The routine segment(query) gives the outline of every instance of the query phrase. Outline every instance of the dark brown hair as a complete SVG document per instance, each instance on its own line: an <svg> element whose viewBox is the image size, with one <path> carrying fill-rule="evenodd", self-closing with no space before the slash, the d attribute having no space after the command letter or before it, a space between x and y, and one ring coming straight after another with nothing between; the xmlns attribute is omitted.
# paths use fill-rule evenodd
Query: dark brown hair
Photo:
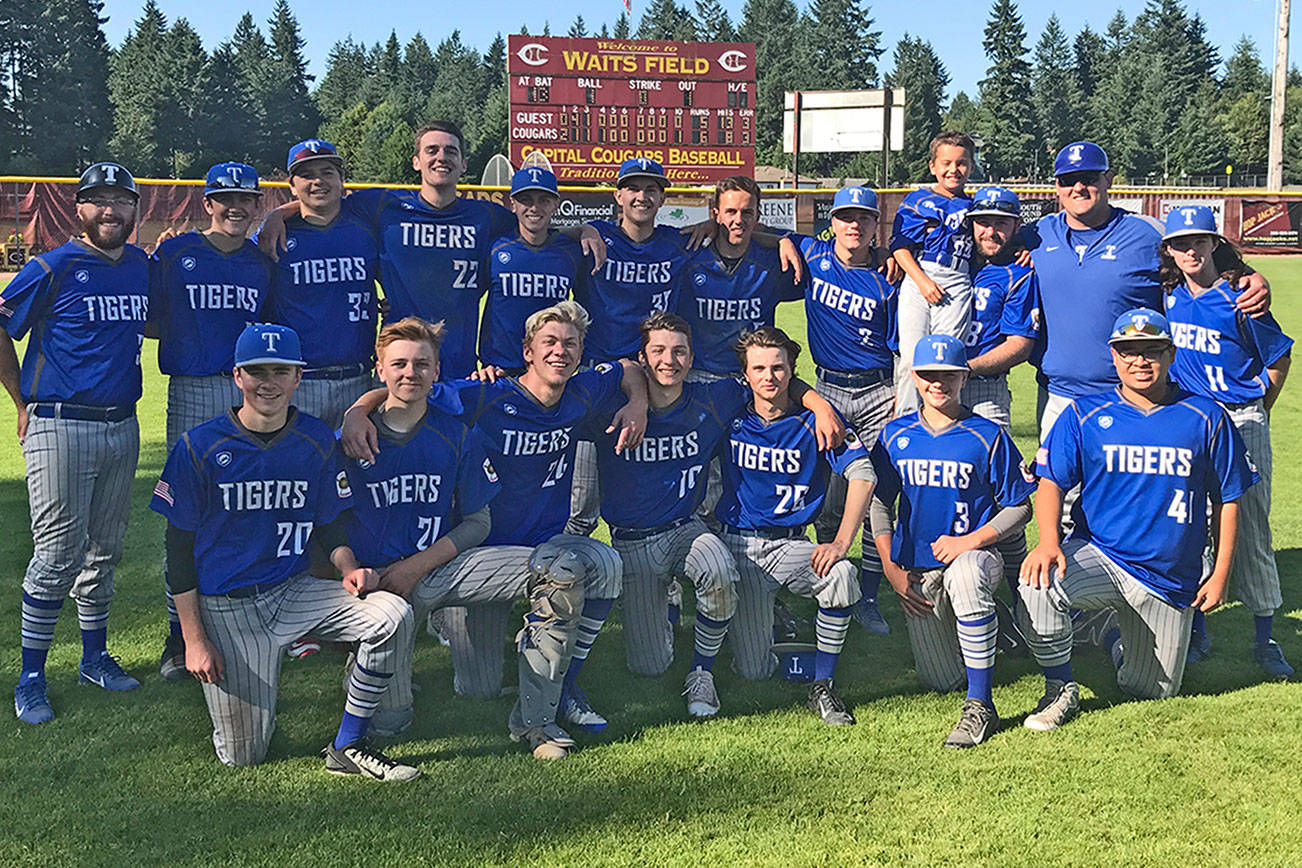
<svg viewBox="0 0 1302 868"><path fill-rule="evenodd" d="M748 349L755 347L782 349L786 351L789 364L794 375L796 362L801 351L801 346L778 327L765 325L749 332L743 333L733 346L744 372L747 363L746 354Z"/></svg>
<svg viewBox="0 0 1302 868"><path fill-rule="evenodd" d="M929 144L929 160L934 160L940 146L947 145L961 147L967 151L969 159L974 159L975 145L972 139L968 134L958 131L944 131L935 136Z"/></svg>
<svg viewBox="0 0 1302 868"><path fill-rule="evenodd" d="M755 181L750 177L741 175L735 175L724 178L717 184L711 200L711 208L718 209L721 193L729 191L741 191L749 193L753 197L756 208L758 209L761 201L761 190Z"/></svg>
<svg viewBox="0 0 1302 868"><path fill-rule="evenodd" d="M1252 273L1252 269L1248 266L1235 246L1225 238L1217 236L1218 242L1213 251L1213 261L1220 277L1226 281L1232 289L1237 290L1238 283L1244 275ZM1159 244L1159 282L1164 293L1169 293L1176 287L1185 283L1185 275L1176 265L1173 258L1168 251L1168 243L1164 241Z"/></svg>
<svg viewBox="0 0 1302 868"><path fill-rule="evenodd" d="M466 152L464 136L460 128L455 122L448 120L434 120L426 123L416 130L414 134L414 153L419 154L421 140L425 134L435 131L443 132L456 137L462 158L466 158Z"/></svg>
<svg viewBox="0 0 1302 868"><path fill-rule="evenodd" d="M691 339L691 333L689 324L683 317L669 312L657 311L644 319L639 325L639 330L641 338L641 351L645 352L651 332L657 330L666 330L681 333L687 337L690 345Z"/></svg>

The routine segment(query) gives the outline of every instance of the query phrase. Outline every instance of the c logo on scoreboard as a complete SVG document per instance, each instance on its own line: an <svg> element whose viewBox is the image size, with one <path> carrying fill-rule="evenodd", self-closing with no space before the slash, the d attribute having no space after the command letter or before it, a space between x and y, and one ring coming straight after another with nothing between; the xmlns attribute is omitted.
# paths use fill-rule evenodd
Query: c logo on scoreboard
<svg viewBox="0 0 1302 868"><path fill-rule="evenodd" d="M743 70L747 67L747 58L744 52L735 50L731 50L721 55L718 62L726 70L732 72L739 72Z"/></svg>
<svg viewBox="0 0 1302 868"><path fill-rule="evenodd" d="M542 44L536 43L530 43L521 47L517 55L522 62L531 66L541 66L547 64L548 47Z"/></svg>

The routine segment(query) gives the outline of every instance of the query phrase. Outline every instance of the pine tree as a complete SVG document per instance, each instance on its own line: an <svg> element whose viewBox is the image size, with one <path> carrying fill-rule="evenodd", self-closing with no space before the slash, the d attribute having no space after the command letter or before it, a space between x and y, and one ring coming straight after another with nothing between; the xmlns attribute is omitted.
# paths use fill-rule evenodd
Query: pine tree
<svg viewBox="0 0 1302 868"><path fill-rule="evenodd" d="M587 27L581 14L578 14L570 27L567 35L571 38L585 38L588 36Z"/></svg>
<svg viewBox="0 0 1302 868"><path fill-rule="evenodd" d="M631 33L631 24L628 12L621 12L615 23L612 33L613 37L617 39L626 39L630 37Z"/></svg>
<svg viewBox="0 0 1302 868"><path fill-rule="evenodd" d="M254 159L246 133L250 96L244 92L235 50L230 42L223 42L214 49L207 62L202 77L207 86L200 102L199 137L202 147L197 162L200 167L226 160L249 162ZM258 165L259 170L266 171L271 166ZM278 159L274 166L284 165Z"/></svg>
<svg viewBox="0 0 1302 868"><path fill-rule="evenodd" d="M208 168L198 165L198 159L205 146L196 133L200 123L203 96L207 89L203 76L208 59L199 36L186 19L182 18L174 22L167 35L161 64L168 72L167 78L158 83L162 98L159 104L158 147L167 160L168 176L180 178L196 177Z"/></svg>
<svg viewBox="0 0 1302 868"><path fill-rule="evenodd" d="M1110 22L1104 38L1104 62L1087 110L1086 137L1102 146L1108 154L1112 167L1122 178L1133 173L1135 155L1140 147L1135 105L1135 83L1146 74L1145 60L1134 41L1129 23L1119 10Z"/></svg>
<svg viewBox="0 0 1302 868"><path fill-rule="evenodd" d="M485 79L487 86L491 88L502 87L506 82L506 42L499 32L495 37L484 57Z"/></svg>
<svg viewBox="0 0 1302 868"><path fill-rule="evenodd" d="M110 143L110 149L119 161L130 167L134 173L144 176L166 176L169 169L167 155L159 152L158 139L160 120L160 104L165 98L161 84L166 78L162 62L166 56L168 22L154 0L146 0L142 15L110 61L109 90L114 110L115 133Z"/></svg>
<svg viewBox="0 0 1302 868"><path fill-rule="evenodd" d="M690 29L692 34L689 38L695 38L695 26L690 14L687 10L672 0L652 0L639 24L636 36L640 39L667 40L683 38L684 28Z"/></svg>
<svg viewBox="0 0 1302 868"><path fill-rule="evenodd" d="M400 113L409 124L418 123L417 117L437 82L438 67L434 55L422 34L417 32L405 47L399 73L399 82L392 99Z"/></svg>
<svg viewBox="0 0 1302 868"><path fill-rule="evenodd" d="M29 56L38 74L26 84L26 120L39 135L27 143L28 166L41 172L77 174L83 167L101 154L112 129L112 114L108 96L108 69L110 52L100 25L107 19L101 17L102 4L96 0L47 0L35 22Z"/></svg>
<svg viewBox="0 0 1302 868"><path fill-rule="evenodd" d="M1227 135L1227 123L1223 122L1216 86L1210 77L1203 81L1190 104L1180 117L1178 132L1173 141L1170 163L1179 167L1178 176L1183 182L1190 176L1207 176L1221 174L1228 160L1239 170L1253 170L1246 164L1242 164L1231 155L1232 138ZM1263 138L1260 172L1265 170L1265 147ZM1263 111L1262 134L1266 130Z"/></svg>
<svg viewBox="0 0 1302 868"><path fill-rule="evenodd" d="M337 118L357 101L360 93L364 90L372 75L365 47L353 40L351 36L335 44L331 49L327 58L326 71L313 95L319 113L324 121Z"/></svg>
<svg viewBox="0 0 1302 868"><path fill-rule="evenodd" d="M940 59L929 42L906 33L897 44L894 55L894 70L887 76L886 87L903 87L906 91L904 141L903 151L894 161L891 181L921 181L927 179L929 141L941 131L945 91L950 81L950 77Z"/></svg>
<svg viewBox="0 0 1302 868"><path fill-rule="evenodd" d="M792 0L746 0L739 32L741 40L757 43L757 97L756 104L757 138L756 161L773 165L787 165L787 159L782 150L782 129L785 91L802 84L807 71L801 72L799 51L802 29L799 24L800 15Z"/></svg>
<svg viewBox="0 0 1302 868"><path fill-rule="evenodd" d="M596 37L604 39L609 37L609 31L608 26L604 21L600 27L596 34Z"/></svg>
<svg viewBox="0 0 1302 868"><path fill-rule="evenodd" d="M807 35L808 53L812 69L817 70L827 89L859 89L877 86L876 62L883 52L880 40L881 32L872 30L873 21L869 16L869 10L862 0L814 0L810 8L810 28Z"/></svg>
<svg viewBox="0 0 1302 868"><path fill-rule="evenodd" d="M33 153L33 132L29 102L31 95L30 89L37 75L38 58L35 46L36 20L40 7L26 0L0 0L0 165L11 171L37 168Z"/></svg>
<svg viewBox="0 0 1302 868"><path fill-rule="evenodd" d="M991 64L980 84L981 118L979 131L984 141L985 166L994 179L1028 175L1033 162L1034 112L1031 96L1031 69L1026 57L1025 30L1014 0L995 0L984 34L983 46Z"/></svg>
<svg viewBox="0 0 1302 868"><path fill-rule="evenodd" d="M737 32L720 0L696 0L694 18L696 29L700 38L708 41L731 42L737 40Z"/></svg>
<svg viewBox="0 0 1302 868"><path fill-rule="evenodd" d="M1097 87L1099 78L1106 66L1106 51L1103 37L1095 33L1087 24L1077 36L1073 44L1073 57L1077 89L1082 99L1088 101L1093 95Z"/></svg>
<svg viewBox="0 0 1302 868"><path fill-rule="evenodd" d="M1082 103L1076 80L1076 72L1068 46L1066 36L1055 14L1051 15L1035 50L1035 64L1032 79L1036 126L1038 134L1037 157L1033 165L1037 176L1042 176L1046 167L1051 171L1053 157L1061 147L1077 139L1079 132L1079 113Z"/></svg>
<svg viewBox="0 0 1302 868"><path fill-rule="evenodd" d="M964 91L959 91L955 96L943 117L942 124L942 129L964 132L971 134L975 133L980 123L981 111L979 103L973 102Z"/></svg>
<svg viewBox="0 0 1302 868"><path fill-rule="evenodd" d="M245 152L255 165L276 165L291 142L273 141L269 133L267 95L272 89L271 48L250 14L246 12L238 22L230 42L243 110L238 120L245 132L243 139Z"/></svg>
<svg viewBox="0 0 1302 868"><path fill-rule="evenodd" d="M1222 87L1223 94L1233 100L1250 93L1265 96L1269 94L1270 82L1269 76L1262 64L1260 56L1253 40L1243 35L1236 44L1228 61Z"/></svg>

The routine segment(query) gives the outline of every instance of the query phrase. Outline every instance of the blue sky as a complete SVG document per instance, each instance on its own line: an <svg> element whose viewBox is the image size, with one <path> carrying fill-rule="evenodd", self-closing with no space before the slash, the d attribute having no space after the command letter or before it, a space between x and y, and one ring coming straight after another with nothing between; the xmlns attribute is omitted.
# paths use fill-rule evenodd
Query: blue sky
<svg viewBox="0 0 1302 868"><path fill-rule="evenodd" d="M564 35L575 14L582 14L591 31L604 20L612 24L623 8L621 0L570 0L566 3L539 3L534 0L500 0L496 3L421 7L422 14L412 15L413 4L391 0L311 0L290 0L304 35L311 73L321 76L331 45L349 35L368 44L385 40L392 29L404 44L418 29L433 46L454 29L460 29L464 41L483 51L497 32L512 33L525 24L535 33L549 20L554 35ZM960 89L973 92L987 65L980 43L989 2L966 4L952 0L894 0L869 4L887 50L882 68L890 68L889 54L905 31L932 42L952 75L950 97ZM1203 15L1211 41L1226 55L1241 34L1253 38L1267 64L1273 47L1275 0L1187 0L1186 9ZM185 16L209 48L229 36L245 9L262 25L270 15L275 0L250 0L244 3L218 3L189 0L157 0L168 21ZM1065 4L1039 0L1023 0L1019 4L1032 48L1050 14L1056 10L1067 32L1073 35L1086 24L1101 32L1119 7L1131 19L1144 7L1143 0L1117 0L1100 3ZM110 21L104 26L111 44L118 45L140 15L143 0L106 0L104 11ZM1302 40L1293 31L1289 62L1302 68ZM724 0L724 5L736 20L744 0ZM955 11L966 7L977 10L973 19L963 20ZM635 27L646 4L634 1L633 18ZM451 18L423 12L457 11L459 17Z"/></svg>

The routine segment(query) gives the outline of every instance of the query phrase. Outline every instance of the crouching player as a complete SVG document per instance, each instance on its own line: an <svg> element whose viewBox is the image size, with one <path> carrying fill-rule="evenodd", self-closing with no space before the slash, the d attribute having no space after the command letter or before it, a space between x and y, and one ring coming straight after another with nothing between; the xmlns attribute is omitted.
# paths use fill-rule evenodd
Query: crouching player
<svg viewBox="0 0 1302 868"><path fill-rule="evenodd" d="M357 564L344 530L352 497L332 431L324 423L289 406L304 364L297 334L284 326L256 325L246 327L236 344L234 382L243 394L243 405L186 432L172 450L150 506L167 519L168 582L181 620L187 670L203 684L218 759L234 767L262 762L274 729L278 681L283 651L293 640L309 632L329 640L360 643L336 740L323 749L327 770L389 781L416 778L420 772L368 747L363 739L379 700L400 661L410 657L414 623L410 607L400 597L378 590L378 574ZM343 575L342 581L309 576L307 548L313 542L320 544Z"/></svg>
<svg viewBox="0 0 1302 868"><path fill-rule="evenodd" d="M855 719L833 688L835 669L850 622L850 608L860 597L857 568L845 557L865 519L874 484L869 452L851 429L836 449L820 449L812 413L792 405L790 387L800 346L778 327L764 326L744 335L736 344L737 355L753 395L753 406L731 422L722 457L723 491L715 512L724 529L723 539L738 563L738 611L732 626L736 669L749 680L769 677L777 663L770 650L773 632L773 601L780 587L818 601L815 675L807 704L828 725L855 724ZM832 470L848 478L844 511L836 538L819 545L806 539L806 527L821 510Z"/></svg>
<svg viewBox="0 0 1302 868"><path fill-rule="evenodd" d="M997 633L995 597L1004 566L997 543L1021 532L1030 517L1030 496L1034 487L1021 468L1022 457L1005 429L987 418L974 414L959 401L969 373L964 344L952 336L931 334L917 343L912 363L913 381L923 401L919 410L888 422L871 454L879 485L872 506L872 530L887 576L903 607L918 676L926 686L944 693L968 685L960 719L943 744L960 749L978 745L999 729L999 719L991 697ZM898 525L891 514L898 498Z"/></svg>
<svg viewBox="0 0 1302 868"><path fill-rule="evenodd" d="M1077 714L1080 691L1071 671L1072 629L1068 609L1116 608L1124 653L1118 669L1118 686L1138 699L1176 696L1183 676L1194 608L1208 613L1223 602L1238 528L1238 500L1257 479L1246 458L1244 444L1224 408L1211 399L1187 393L1167 380L1175 351L1166 319L1155 311L1139 308L1121 314L1110 336L1112 360L1121 382L1116 389L1076 399L1062 412L1036 456L1039 480L1035 513L1041 541L1023 563L1021 595L1030 617L1028 641L1047 681L1044 695L1024 724L1032 730L1053 730ZM1058 541L1063 492L1079 484L1081 494L1072 511L1074 530L1065 544ZM1200 587L1208 501L1218 544L1212 574Z"/></svg>

